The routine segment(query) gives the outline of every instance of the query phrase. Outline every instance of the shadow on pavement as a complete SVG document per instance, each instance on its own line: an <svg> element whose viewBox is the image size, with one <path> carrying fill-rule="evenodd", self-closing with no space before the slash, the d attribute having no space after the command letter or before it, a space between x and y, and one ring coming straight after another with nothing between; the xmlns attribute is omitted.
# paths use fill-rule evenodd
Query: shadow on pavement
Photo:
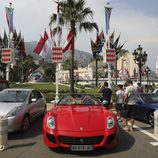
<svg viewBox="0 0 158 158"><path fill-rule="evenodd" d="M30 143L22 144L12 145L7 148L7 150L10 149L15 148L26 147L33 146L37 143L33 142L35 143Z"/></svg>
<svg viewBox="0 0 158 158"><path fill-rule="evenodd" d="M106 155L109 154L121 152L125 151L130 150L130 148L134 145L135 141L134 137L130 135L130 134L126 132L121 128L120 129L119 142L117 147L116 147L112 149L106 148L97 148L92 151L88 152L71 151L68 149L61 148L55 149L51 149L52 151L62 155L63 154L67 154L83 156L98 156L106 154Z"/></svg>

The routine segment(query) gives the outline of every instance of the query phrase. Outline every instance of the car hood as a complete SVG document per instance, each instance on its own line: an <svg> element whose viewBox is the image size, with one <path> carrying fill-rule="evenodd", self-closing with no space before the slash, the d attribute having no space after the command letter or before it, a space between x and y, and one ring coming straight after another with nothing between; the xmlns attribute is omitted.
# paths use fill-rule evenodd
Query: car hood
<svg viewBox="0 0 158 158"><path fill-rule="evenodd" d="M21 106L23 103L13 103L7 102L9 103L1 102L0 103L0 115L7 115L7 113L15 107Z"/></svg>
<svg viewBox="0 0 158 158"><path fill-rule="evenodd" d="M154 110L158 109L158 103L144 103L141 105L151 109L156 109ZM139 106L140 106L140 105L139 104Z"/></svg>
<svg viewBox="0 0 158 158"><path fill-rule="evenodd" d="M73 106L67 107L61 106L63 107L58 106L56 110L56 117L57 129L60 130L65 130L69 131L70 129L73 131L83 130L86 131L105 130L106 124L106 118L109 114L110 112L103 107L101 106Z"/></svg>

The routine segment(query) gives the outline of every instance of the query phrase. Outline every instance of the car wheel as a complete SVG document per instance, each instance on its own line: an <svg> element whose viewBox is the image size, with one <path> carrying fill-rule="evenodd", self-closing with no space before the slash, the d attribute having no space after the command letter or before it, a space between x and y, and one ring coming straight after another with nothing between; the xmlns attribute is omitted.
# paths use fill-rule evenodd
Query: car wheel
<svg viewBox="0 0 158 158"><path fill-rule="evenodd" d="M148 117L148 121L151 126L154 127L154 111L150 111Z"/></svg>
<svg viewBox="0 0 158 158"><path fill-rule="evenodd" d="M26 115L23 120L21 128L21 131L24 132L28 131L30 124L30 120L28 115Z"/></svg>

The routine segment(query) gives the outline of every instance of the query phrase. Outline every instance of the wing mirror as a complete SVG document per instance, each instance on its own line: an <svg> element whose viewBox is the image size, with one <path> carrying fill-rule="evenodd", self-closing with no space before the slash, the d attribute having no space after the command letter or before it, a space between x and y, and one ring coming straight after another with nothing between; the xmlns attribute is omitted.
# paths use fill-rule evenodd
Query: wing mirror
<svg viewBox="0 0 158 158"><path fill-rule="evenodd" d="M32 102L36 102L38 100L36 98L32 98L31 101Z"/></svg>

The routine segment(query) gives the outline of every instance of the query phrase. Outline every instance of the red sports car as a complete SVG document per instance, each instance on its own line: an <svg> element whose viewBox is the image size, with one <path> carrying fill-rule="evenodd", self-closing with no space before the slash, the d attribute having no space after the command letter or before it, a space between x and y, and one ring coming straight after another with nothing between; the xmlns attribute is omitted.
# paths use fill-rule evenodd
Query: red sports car
<svg viewBox="0 0 158 158"><path fill-rule="evenodd" d="M89 151L95 148L100 147L113 147L117 146L119 129L117 119L115 114L102 105L99 99L93 95L87 94L65 94L60 100L51 111L47 112L45 115L43 123L43 132L44 142L48 147L53 148L64 147L74 151Z"/></svg>

